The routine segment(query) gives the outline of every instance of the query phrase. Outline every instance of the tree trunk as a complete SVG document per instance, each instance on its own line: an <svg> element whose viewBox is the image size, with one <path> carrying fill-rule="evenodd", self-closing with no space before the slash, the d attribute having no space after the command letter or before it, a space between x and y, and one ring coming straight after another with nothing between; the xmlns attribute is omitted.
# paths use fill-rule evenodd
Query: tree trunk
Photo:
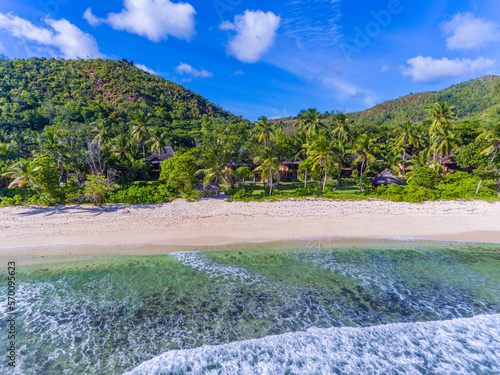
<svg viewBox="0 0 500 375"><path fill-rule="evenodd" d="M325 163L325 173L323 185L323 193L325 193L325 192L327 177L328 170L326 164L326 160L324 161Z"/></svg>
<svg viewBox="0 0 500 375"><path fill-rule="evenodd" d="M277 190L279 194L279 187L280 183L281 175L279 167L278 166L277 182Z"/></svg>
<svg viewBox="0 0 500 375"><path fill-rule="evenodd" d="M308 170L306 167L305 172L305 179L304 188L307 188Z"/></svg>
<svg viewBox="0 0 500 375"><path fill-rule="evenodd" d="M338 168L338 174L337 179L336 190L341 184L341 180L342 168L340 162Z"/></svg>
<svg viewBox="0 0 500 375"><path fill-rule="evenodd" d="M270 191L269 196L271 196L272 195L273 185L272 167L270 167Z"/></svg>
<svg viewBox="0 0 500 375"><path fill-rule="evenodd" d="M477 196L479 192L481 185L483 181L482 179L481 179L478 185L476 190L476 194L475 195Z"/></svg>
<svg viewBox="0 0 500 375"><path fill-rule="evenodd" d="M36 189L29 179L27 179L28 184L29 182L30 187L34 189L46 202L49 205L47 206L51 206L51 204L45 196L37 189Z"/></svg>
<svg viewBox="0 0 500 375"><path fill-rule="evenodd" d="M406 158L406 144L405 144L403 156L403 176L405 176L406 172L405 166Z"/></svg>
<svg viewBox="0 0 500 375"><path fill-rule="evenodd" d="M0 198L7 206L8 204L5 199L1 196L0 197Z"/></svg>
<svg viewBox="0 0 500 375"><path fill-rule="evenodd" d="M60 158L58 156L57 161L57 167L59 170L59 178L58 182L61 183L63 179L64 171L64 169L61 162Z"/></svg>
<svg viewBox="0 0 500 375"><path fill-rule="evenodd" d="M145 159L145 143L143 139L142 141L143 155L143 159Z"/></svg>
<svg viewBox="0 0 500 375"><path fill-rule="evenodd" d="M359 191L360 193L362 188L363 172L365 160L363 160L361 167L360 182Z"/></svg>

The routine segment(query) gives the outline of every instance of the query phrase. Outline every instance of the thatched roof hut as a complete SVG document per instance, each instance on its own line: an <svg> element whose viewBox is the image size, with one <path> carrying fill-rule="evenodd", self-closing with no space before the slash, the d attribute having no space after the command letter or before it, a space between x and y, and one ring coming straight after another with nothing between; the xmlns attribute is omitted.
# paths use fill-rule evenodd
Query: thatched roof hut
<svg viewBox="0 0 500 375"><path fill-rule="evenodd" d="M403 181L394 176L390 171L386 170L384 170L372 178L372 184L376 186L387 185L392 184L405 185L407 184Z"/></svg>
<svg viewBox="0 0 500 375"><path fill-rule="evenodd" d="M155 154L157 153L153 153L148 157L145 160L153 164L160 163L163 161L168 159L174 157L174 151L171 146L166 146L168 147L163 148L161 154L159 155Z"/></svg>

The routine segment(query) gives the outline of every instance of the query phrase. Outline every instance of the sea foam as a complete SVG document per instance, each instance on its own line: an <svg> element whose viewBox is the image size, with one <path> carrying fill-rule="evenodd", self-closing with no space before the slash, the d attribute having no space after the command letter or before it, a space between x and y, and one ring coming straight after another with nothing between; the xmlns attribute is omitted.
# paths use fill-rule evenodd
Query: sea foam
<svg viewBox="0 0 500 375"><path fill-rule="evenodd" d="M383 374L441 374L500 373L500 314L494 314L444 321L392 324L362 328L334 328L322 329L312 328L305 332L296 332L216 346L208 346L187 350L177 350L166 352L140 365L126 375L195 374L310 374Z"/></svg>

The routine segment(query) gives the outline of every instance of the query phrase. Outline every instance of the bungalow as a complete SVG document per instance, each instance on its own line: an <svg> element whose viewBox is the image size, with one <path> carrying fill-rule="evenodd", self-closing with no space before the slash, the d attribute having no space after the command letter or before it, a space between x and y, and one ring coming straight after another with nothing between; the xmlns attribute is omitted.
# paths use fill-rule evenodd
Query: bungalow
<svg viewBox="0 0 500 375"><path fill-rule="evenodd" d="M161 154L159 155L155 154L157 153L153 153L148 157L146 158L146 162L151 165L151 170L156 178L158 178L161 171L161 162L162 162L170 158L174 157L174 151L171 146L166 146L168 147L163 148Z"/></svg>

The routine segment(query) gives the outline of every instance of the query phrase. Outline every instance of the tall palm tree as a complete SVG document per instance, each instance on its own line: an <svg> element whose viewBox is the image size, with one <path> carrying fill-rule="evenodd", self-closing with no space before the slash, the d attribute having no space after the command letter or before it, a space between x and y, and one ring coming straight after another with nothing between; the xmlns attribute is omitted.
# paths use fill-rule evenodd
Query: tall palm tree
<svg viewBox="0 0 500 375"><path fill-rule="evenodd" d="M261 116L255 124L255 128L254 128L256 132L258 137L258 141L264 143L264 148L267 149L268 143L271 137L271 136L274 132L274 125L268 120L266 116Z"/></svg>
<svg viewBox="0 0 500 375"><path fill-rule="evenodd" d="M336 140L336 151L334 157L337 168L337 180L335 190L341 185L342 171L343 166L348 162L349 151L348 148L350 144L347 137L342 137Z"/></svg>
<svg viewBox="0 0 500 375"><path fill-rule="evenodd" d="M349 138L350 138L350 126L349 128L350 123L348 115L347 115L343 113L338 113L335 117L335 121L333 127L334 125L332 132L332 136L337 137L339 140L344 137Z"/></svg>
<svg viewBox="0 0 500 375"><path fill-rule="evenodd" d="M307 110L302 110L299 114L299 125L300 129L304 131L308 136L311 136L319 131L319 129L324 128L324 125L322 121L322 116L315 108L311 108Z"/></svg>
<svg viewBox="0 0 500 375"><path fill-rule="evenodd" d="M299 130L295 135L295 141L296 145L295 150L293 157L294 160L304 161L308 157L307 153L307 149L305 147L308 142L308 138L306 133L302 131ZM309 170L305 169L305 175L304 188L307 188L308 175L308 171Z"/></svg>
<svg viewBox="0 0 500 375"><path fill-rule="evenodd" d="M486 143L481 152L482 155L489 155L493 154L489 164L493 164L496 157L500 148L500 122L498 122L491 128L482 134L477 138L483 139ZM476 195L478 194L482 183L482 179L477 186Z"/></svg>
<svg viewBox="0 0 500 375"><path fill-rule="evenodd" d="M399 125L396 129L398 136L396 139L396 145L403 147L402 167L403 177L406 173L406 168L407 148L415 144L419 144L418 136L415 128L413 124L409 121L405 121Z"/></svg>
<svg viewBox="0 0 500 375"><path fill-rule="evenodd" d="M456 137L450 128L450 124L445 124L436 131L431 139L433 140L431 150L433 150L435 155L440 155L441 159L445 157L450 155L451 151L457 148L458 146L456 141Z"/></svg>
<svg viewBox="0 0 500 375"><path fill-rule="evenodd" d="M437 132L445 126L453 125L452 120L456 119L454 112L455 106L449 103L443 101L439 101L430 108L426 109L429 114L428 121L432 121L429 130L429 134L433 134ZM434 160L436 157L436 149L434 149Z"/></svg>
<svg viewBox="0 0 500 375"><path fill-rule="evenodd" d="M21 188L28 185L38 194L44 199L49 206L52 204L47 199L36 187L34 181L34 174L42 168L40 167L36 167L31 170L29 161L22 159L10 166L7 172L3 174L3 176L15 179L9 184L9 188L16 186Z"/></svg>
<svg viewBox="0 0 500 375"><path fill-rule="evenodd" d="M329 171L329 167L332 163L334 159L335 154L337 147L337 139L332 139L327 136L325 131L320 130L317 134L306 147L311 158L314 163L313 168L314 170L321 163L324 167L325 171L323 185L323 193L325 192L327 177Z"/></svg>
<svg viewBox="0 0 500 375"><path fill-rule="evenodd" d="M161 155L163 151L169 144L168 136L168 132L167 132L162 129L158 127L154 127L149 131L150 137L146 142L146 145L149 145L151 151L157 154L157 155Z"/></svg>
<svg viewBox="0 0 500 375"><path fill-rule="evenodd" d="M357 156L353 163L355 165L361 163L360 182L359 188L359 192L361 192L362 188L363 175L368 168L369 164L376 161L375 153L379 151L379 148L377 144L377 139L371 137L367 134L362 134L358 139L354 146L352 153Z"/></svg>
<svg viewBox="0 0 500 375"><path fill-rule="evenodd" d="M145 160L145 144L146 140L149 135L148 125L150 121L150 114L147 114L140 110L130 116L132 117L131 125L132 124L131 134L135 140L141 143L143 151L143 157Z"/></svg>
<svg viewBox="0 0 500 375"><path fill-rule="evenodd" d="M278 159L275 154L274 149L270 148L263 150L263 154L255 158L256 162L262 164L254 170L262 172L262 178L268 181L268 184L270 188L269 196L273 195L272 194L273 186L273 175L279 174L279 163Z"/></svg>

